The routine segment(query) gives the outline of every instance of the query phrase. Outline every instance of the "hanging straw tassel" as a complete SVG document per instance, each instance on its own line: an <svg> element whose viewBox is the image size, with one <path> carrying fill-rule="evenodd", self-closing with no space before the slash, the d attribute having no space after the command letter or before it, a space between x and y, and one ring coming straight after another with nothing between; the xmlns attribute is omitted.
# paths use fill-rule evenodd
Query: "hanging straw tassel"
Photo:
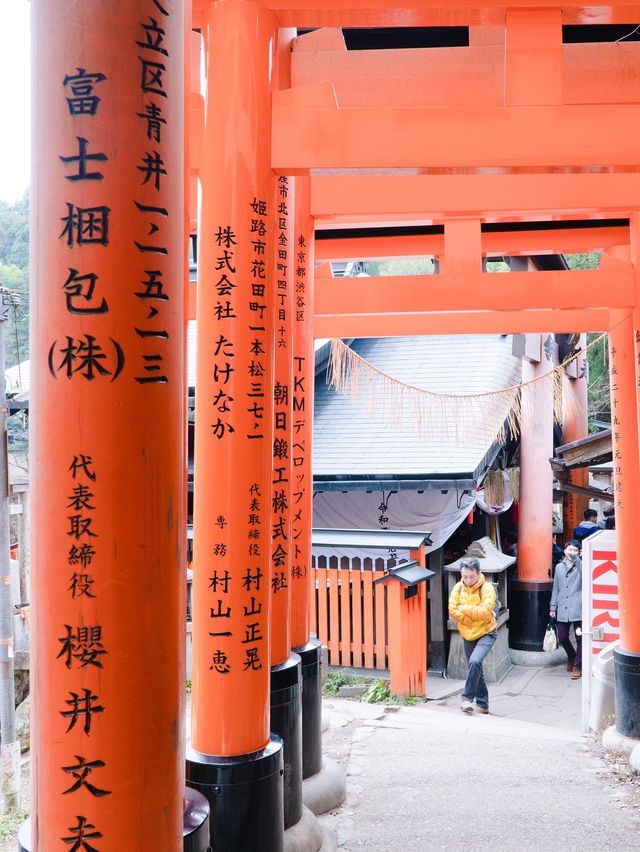
<svg viewBox="0 0 640 852"><path fill-rule="evenodd" d="M506 472L509 480L509 486L512 497L515 502L519 502L520 486L520 468L514 468L507 468Z"/></svg>
<svg viewBox="0 0 640 852"><path fill-rule="evenodd" d="M338 339L333 339L327 374L327 383L341 393L349 393L353 401L358 401L368 412L371 418L378 417L396 427L410 421L420 439L430 442L452 442L459 445L469 442L504 442L508 433L516 438L521 432L523 422L531 423L533 411L540 408L540 399L548 400L552 407L555 422L562 423L563 413L571 415L575 397L569 390L569 379L564 368L569 362L580 355L584 357L586 349L571 356L554 369L527 382L488 392L468 394L454 394L432 391L399 381L364 359ZM535 394L522 392L544 382L552 382L551 393ZM600 339L602 335L589 344L588 349Z"/></svg>

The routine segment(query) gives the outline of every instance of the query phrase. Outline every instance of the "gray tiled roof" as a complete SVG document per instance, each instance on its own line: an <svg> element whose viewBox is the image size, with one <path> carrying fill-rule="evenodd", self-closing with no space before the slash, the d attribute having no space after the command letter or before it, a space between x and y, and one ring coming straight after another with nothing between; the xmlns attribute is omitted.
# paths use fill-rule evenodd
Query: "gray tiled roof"
<svg viewBox="0 0 640 852"><path fill-rule="evenodd" d="M380 477L476 475L491 444L486 440L465 440L461 447L451 440L426 441L417 436L409 421L396 427L369 415L362 403L351 399L350 394L339 394L327 386L324 371L316 377L314 425L314 477ZM512 355L512 337L508 335L463 335L357 339L351 343L351 348L380 369L404 382L437 391L461 394L499 389L520 381L521 369L520 359Z"/></svg>

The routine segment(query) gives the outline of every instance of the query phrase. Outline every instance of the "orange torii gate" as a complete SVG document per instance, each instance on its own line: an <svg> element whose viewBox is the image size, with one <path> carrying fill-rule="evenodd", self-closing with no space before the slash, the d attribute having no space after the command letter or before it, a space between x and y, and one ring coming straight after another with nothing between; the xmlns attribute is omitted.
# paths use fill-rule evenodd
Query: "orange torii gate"
<svg viewBox="0 0 640 852"><path fill-rule="evenodd" d="M301 667L304 777L320 772L319 648L309 633L313 336L610 331L622 649L617 655L618 730L640 738L636 683L640 672L640 578L635 571L634 531L640 514L637 389L640 93L634 72L639 52L635 43L563 44L562 26L624 24L640 17L637 6L536 3L533 9L520 0L416 0L412 2L317 0L97 0L91 6L34 0L36 89L33 328L34 418L34 656L38 665L34 686L33 834L21 833L22 849L64 848L202 850L206 810L183 802L180 609L183 601L183 358L186 210L196 208L195 176L200 183L199 264L196 313L199 321L194 546L193 723L186 778L210 800L213 849L280 852L285 825L299 817L300 772L282 764L283 743L270 726L270 707L284 703L299 716ZM338 27L425 27L468 26L470 47L347 52ZM319 273L313 297L314 250L318 261L427 254L440 258L438 276L336 281ZM482 258L591 250L606 251L598 271L482 273ZM538 562L521 569L532 585L547 581ZM95 567L77 561L84 545L94 551ZM293 27L330 27L294 39ZM130 415L126 437L117 417ZM279 735L298 737L285 721ZM201 54L206 84L198 82Z"/></svg>

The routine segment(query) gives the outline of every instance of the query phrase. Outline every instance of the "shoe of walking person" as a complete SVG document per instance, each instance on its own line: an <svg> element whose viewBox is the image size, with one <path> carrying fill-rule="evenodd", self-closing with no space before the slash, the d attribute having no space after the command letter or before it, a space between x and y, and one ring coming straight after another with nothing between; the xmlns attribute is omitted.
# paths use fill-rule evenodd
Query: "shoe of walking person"
<svg viewBox="0 0 640 852"><path fill-rule="evenodd" d="M477 712L481 714L489 714L489 709L488 707L480 706L476 705L476 712Z"/></svg>
<svg viewBox="0 0 640 852"><path fill-rule="evenodd" d="M473 706L472 702L464 699L461 703L460 708L462 712L469 714L473 713Z"/></svg>
<svg viewBox="0 0 640 852"><path fill-rule="evenodd" d="M567 659L566 669L568 672L572 672L575 666L575 657L571 657Z"/></svg>
<svg viewBox="0 0 640 852"><path fill-rule="evenodd" d="M576 680L581 678L582 673L580 668L574 667L571 673L571 678L572 680Z"/></svg>

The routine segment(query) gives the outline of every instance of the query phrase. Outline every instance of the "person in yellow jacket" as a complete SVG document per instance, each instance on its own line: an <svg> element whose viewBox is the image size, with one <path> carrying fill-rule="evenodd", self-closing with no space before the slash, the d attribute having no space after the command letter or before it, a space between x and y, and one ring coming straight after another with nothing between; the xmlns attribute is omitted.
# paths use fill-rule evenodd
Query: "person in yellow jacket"
<svg viewBox="0 0 640 852"><path fill-rule="evenodd" d="M460 560L461 579L453 588L449 599L448 608L450 617L457 622L460 634L463 640L465 653L468 663L468 673L462 695L461 710L466 713L473 713L475 700L477 712L487 714L489 710L489 699L488 690L483 671L483 662L497 638L497 624L494 612L496 593L492 583L486 582L477 559L470 557Z"/></svg>

